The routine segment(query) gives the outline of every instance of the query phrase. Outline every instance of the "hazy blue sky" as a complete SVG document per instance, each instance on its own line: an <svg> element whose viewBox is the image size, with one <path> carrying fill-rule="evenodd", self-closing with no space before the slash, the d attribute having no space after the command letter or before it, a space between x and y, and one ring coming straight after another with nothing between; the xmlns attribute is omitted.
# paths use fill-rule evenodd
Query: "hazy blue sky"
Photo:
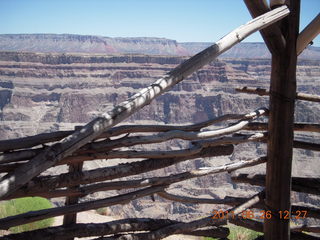
<svg viewBox="0 0 320 240"><path fill-rule="evenodd" d="M193 41L199 41L214 42L238 26L250 20L251 18L242 0L0 0L0 33L65 33L95 35L114 37L163 37L176 40L180 42ZM320 0L301 0L302 4L301 15L301 30L320 12ZM262 41L259 34L255 34L245 41ZM320 36L314 40L314 46L320 46Z"/></svg>

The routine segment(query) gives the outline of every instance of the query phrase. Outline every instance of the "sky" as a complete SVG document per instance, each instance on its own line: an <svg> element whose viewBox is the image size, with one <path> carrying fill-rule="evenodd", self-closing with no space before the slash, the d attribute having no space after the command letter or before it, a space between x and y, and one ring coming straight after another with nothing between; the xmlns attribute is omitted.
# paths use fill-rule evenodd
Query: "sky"
<svg viewBox="0 0 320 240"><path fill-rule="evenodd" d="M53 33L60 34L65 33L87 35L97 35L111 37L162 37L176 40L180 42L215 42L238 26L252 19L242 0L0 0L0 34L31 33ZM320 12L320 0L301 0L300 31ZM244 40L250 42L262 42L259 32ZM320 46L320 36L314 40L314 46Z"/></svg>

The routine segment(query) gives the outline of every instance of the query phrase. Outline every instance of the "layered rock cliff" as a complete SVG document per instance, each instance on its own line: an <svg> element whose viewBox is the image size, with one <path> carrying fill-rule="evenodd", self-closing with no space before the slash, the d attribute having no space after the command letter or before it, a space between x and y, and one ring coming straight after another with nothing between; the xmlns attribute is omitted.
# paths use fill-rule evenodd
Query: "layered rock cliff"
<svg viewBox="0 0 320 240"><path fill-rule="evenodd" d="M174 40L163 38L138 37L134 38L113 38L101 36L82 35L70 34L0 34L0 51L16 51L62 53L92 53L115 54L140 54L157 55L184 56L193 55L213 44L209 42L178 42ZM222 55L225 58L270 58L270 55L266 47L263 43L240 43ZM299 56L304 59L316 59L320 60L320 52L319 48L309 47ZM212 39L213 42L219 39Z"/></svg>

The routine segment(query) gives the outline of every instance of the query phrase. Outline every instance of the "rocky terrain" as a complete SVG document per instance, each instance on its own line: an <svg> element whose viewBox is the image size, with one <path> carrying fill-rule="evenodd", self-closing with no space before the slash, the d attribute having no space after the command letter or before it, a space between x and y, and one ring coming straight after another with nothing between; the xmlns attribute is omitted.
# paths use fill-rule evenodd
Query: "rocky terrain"
<svg viewBox="0 0 320 240"><path fill-rule="evenodd" d="M61 53L92 53L115 54L138 54L159 55L182 56L193 55L213 44L208 42L178 42L174 40L163 38L148 38L144 37L128 38L113 38L101 36L66 34L0 34L0 51L15 51ZM262 43L240 43L222 55L222 57L235 58L271 58L266 46ZM314 47L310 47L302 53L301 57L311 59L320 59L320 52L319 48ZM219 39L212 39L213 42Z"/></svg>
<svg viewBox="0 0 320 240"><path fill-rule="evenodd" d="M67 43L67 38L74 35L63 35L65 44L59 50L53 43L62 41L59 36L35 35L33 40L21 34L19 42L14 35L12 41L5 40L9 35L0 35L0 49L5 50L0 53L0 140L59 130L72 129L77 125L82 125L113 106L123 101L143 87L147 86L186 59L183 55L187 55L203 47L205 43L191 43L179 44L172 40L140 39L141 51L149 55L130 53L138 46L135 39L116 39L119 45L116 49L112 44L105 45L105 49L111 49L102 54L100 50L105 43L97 37L84 36ZM176 123L180 124L199 122L228 113L246 113L268 104L267 98L235 92L234 88L244 86L269 88L270 61L267 54L262 54L264 46L260 44L253 44L262 58L252 57L248 58L248 44L243 44L234 50L234 55L226 55L204 67L128 119L129 123ZM214 207L209 205L190 205L168 202L156 197L157 205L148 198L143 198L125 206L115 206L112 210L116 216L144 216L165 217L169 215L173 218L188 219L210 213ZM249 188L244 185L232 183L229 174L219 174L176 184L170 188L171 192L199 197L222 197L226 195L243 196L254 192L257 188ZM235 153L229 157L192 160L153 174L163 175L203 166L216 166L240 159L248 159L263 155L265 151L265 145L252 143L236 147ZM299 91L314 94L320 94L320 62L316 60L319 55L319 48L310 48L310 54L299 59L297 79ZM296 150L292 173L296 176L320 176L319 160L320 154L310 151ZM320 104L297 101L296 108L296 120L300 122L310 122L317 123L320 115ZM313 204L319 204L318 200L315 196L293 195L296 201L304 200ZM89 163L86 168L116 164L117 160L110 161ZM169 146L160 146L164 149L176 149L184 146L184 142L174 141ZM319 142L319 134L296 136L313 142ZM106 192L89 196L93 198L114 194ZM263 172L263 168L259 166L253 172ZM47 37L45 42L41 44L41 38ZM141 40L152 42L148 45ZM63 53L67 50L74 53ZM83 43L83 49L78 47ZM166 41L168 45L161 45ZM47 53L52 50L56 53ZM52 172L59 171L53 168ZM51 41L52 45L46 43Z"/></svg>

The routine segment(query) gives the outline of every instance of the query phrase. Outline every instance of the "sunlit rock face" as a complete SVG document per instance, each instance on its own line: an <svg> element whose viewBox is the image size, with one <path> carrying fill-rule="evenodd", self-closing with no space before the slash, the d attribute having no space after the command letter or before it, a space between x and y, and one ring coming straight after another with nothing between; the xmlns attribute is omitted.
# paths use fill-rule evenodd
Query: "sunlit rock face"
<svg viewBox="0 0 320 240"><path fill-rule="evenodd" d="M134 39L108 40L85 36L56 36L42 35L30 37L21 35L21 40L12 39L22 44L28 41L39 41L27 49L15 48L13 43L5 45L4 37L0 34L0 49L7 50L0 52L0 139L6 139L59 130L72 129L76 126L84 124L131 96L144 87L148 86L187 58L180 55L189 55L206 47L207 43L187 43L181 44L171 40ZM162 124L173 123L178 124L199 122L229 113L246 113L261 107L268 107L268 98L234 92L235 88L244 86L269 88L270 76L270 61L264 45L258 44L250 45L260 54L261 58L253 54L248 44L243 44L196 72L138 112L129 117L126 122L140 124L151 123ZM255 192L258 188L251 188L245 185L233 184L228 174L220 174L173 185L172 192L197 197L223 197L227 194L237 196ZM169 214L178 219L192 217L210 213L214 207L207 205L200 206L196 205L172 204L159 198L157 206L146 197L124 207L113 207L113 213L129 216L165 216ZM215 166L243 159L265 155L265 145L252 143L237 146L234 155L227 157L191 160L163 170L145 174L145 176L166 175L193 169L200 166ZM320 63L317 59L318 48L312 48L298 61L297 76L297 87L300 92L315 94L320 94ZM311 151L294 150L293 176L319 176L319 153ZM296 101L296 121L318 123L320 114L320 104ZM184 141L170 141L169 144L151 146L147 148L168 150L189 147ZM295 201L305 201L316 204L318 200L315 196L294 195ZM298 134L296 138L317 143L318 134ZM116 161L87 163L86 168L105 166ZM98 52L105 40L110 51ZM89 196L95 199L112 193L105 192ZM250 172L263 172L263 167L259 166L248 171ZM65 42L59 50L52 42ZM141 50L133 53L139 44ZM39 47L47 47L47 52ZM57 174L60 170L51 170ZM20 50L15 52L8 50Z"/></svg>

